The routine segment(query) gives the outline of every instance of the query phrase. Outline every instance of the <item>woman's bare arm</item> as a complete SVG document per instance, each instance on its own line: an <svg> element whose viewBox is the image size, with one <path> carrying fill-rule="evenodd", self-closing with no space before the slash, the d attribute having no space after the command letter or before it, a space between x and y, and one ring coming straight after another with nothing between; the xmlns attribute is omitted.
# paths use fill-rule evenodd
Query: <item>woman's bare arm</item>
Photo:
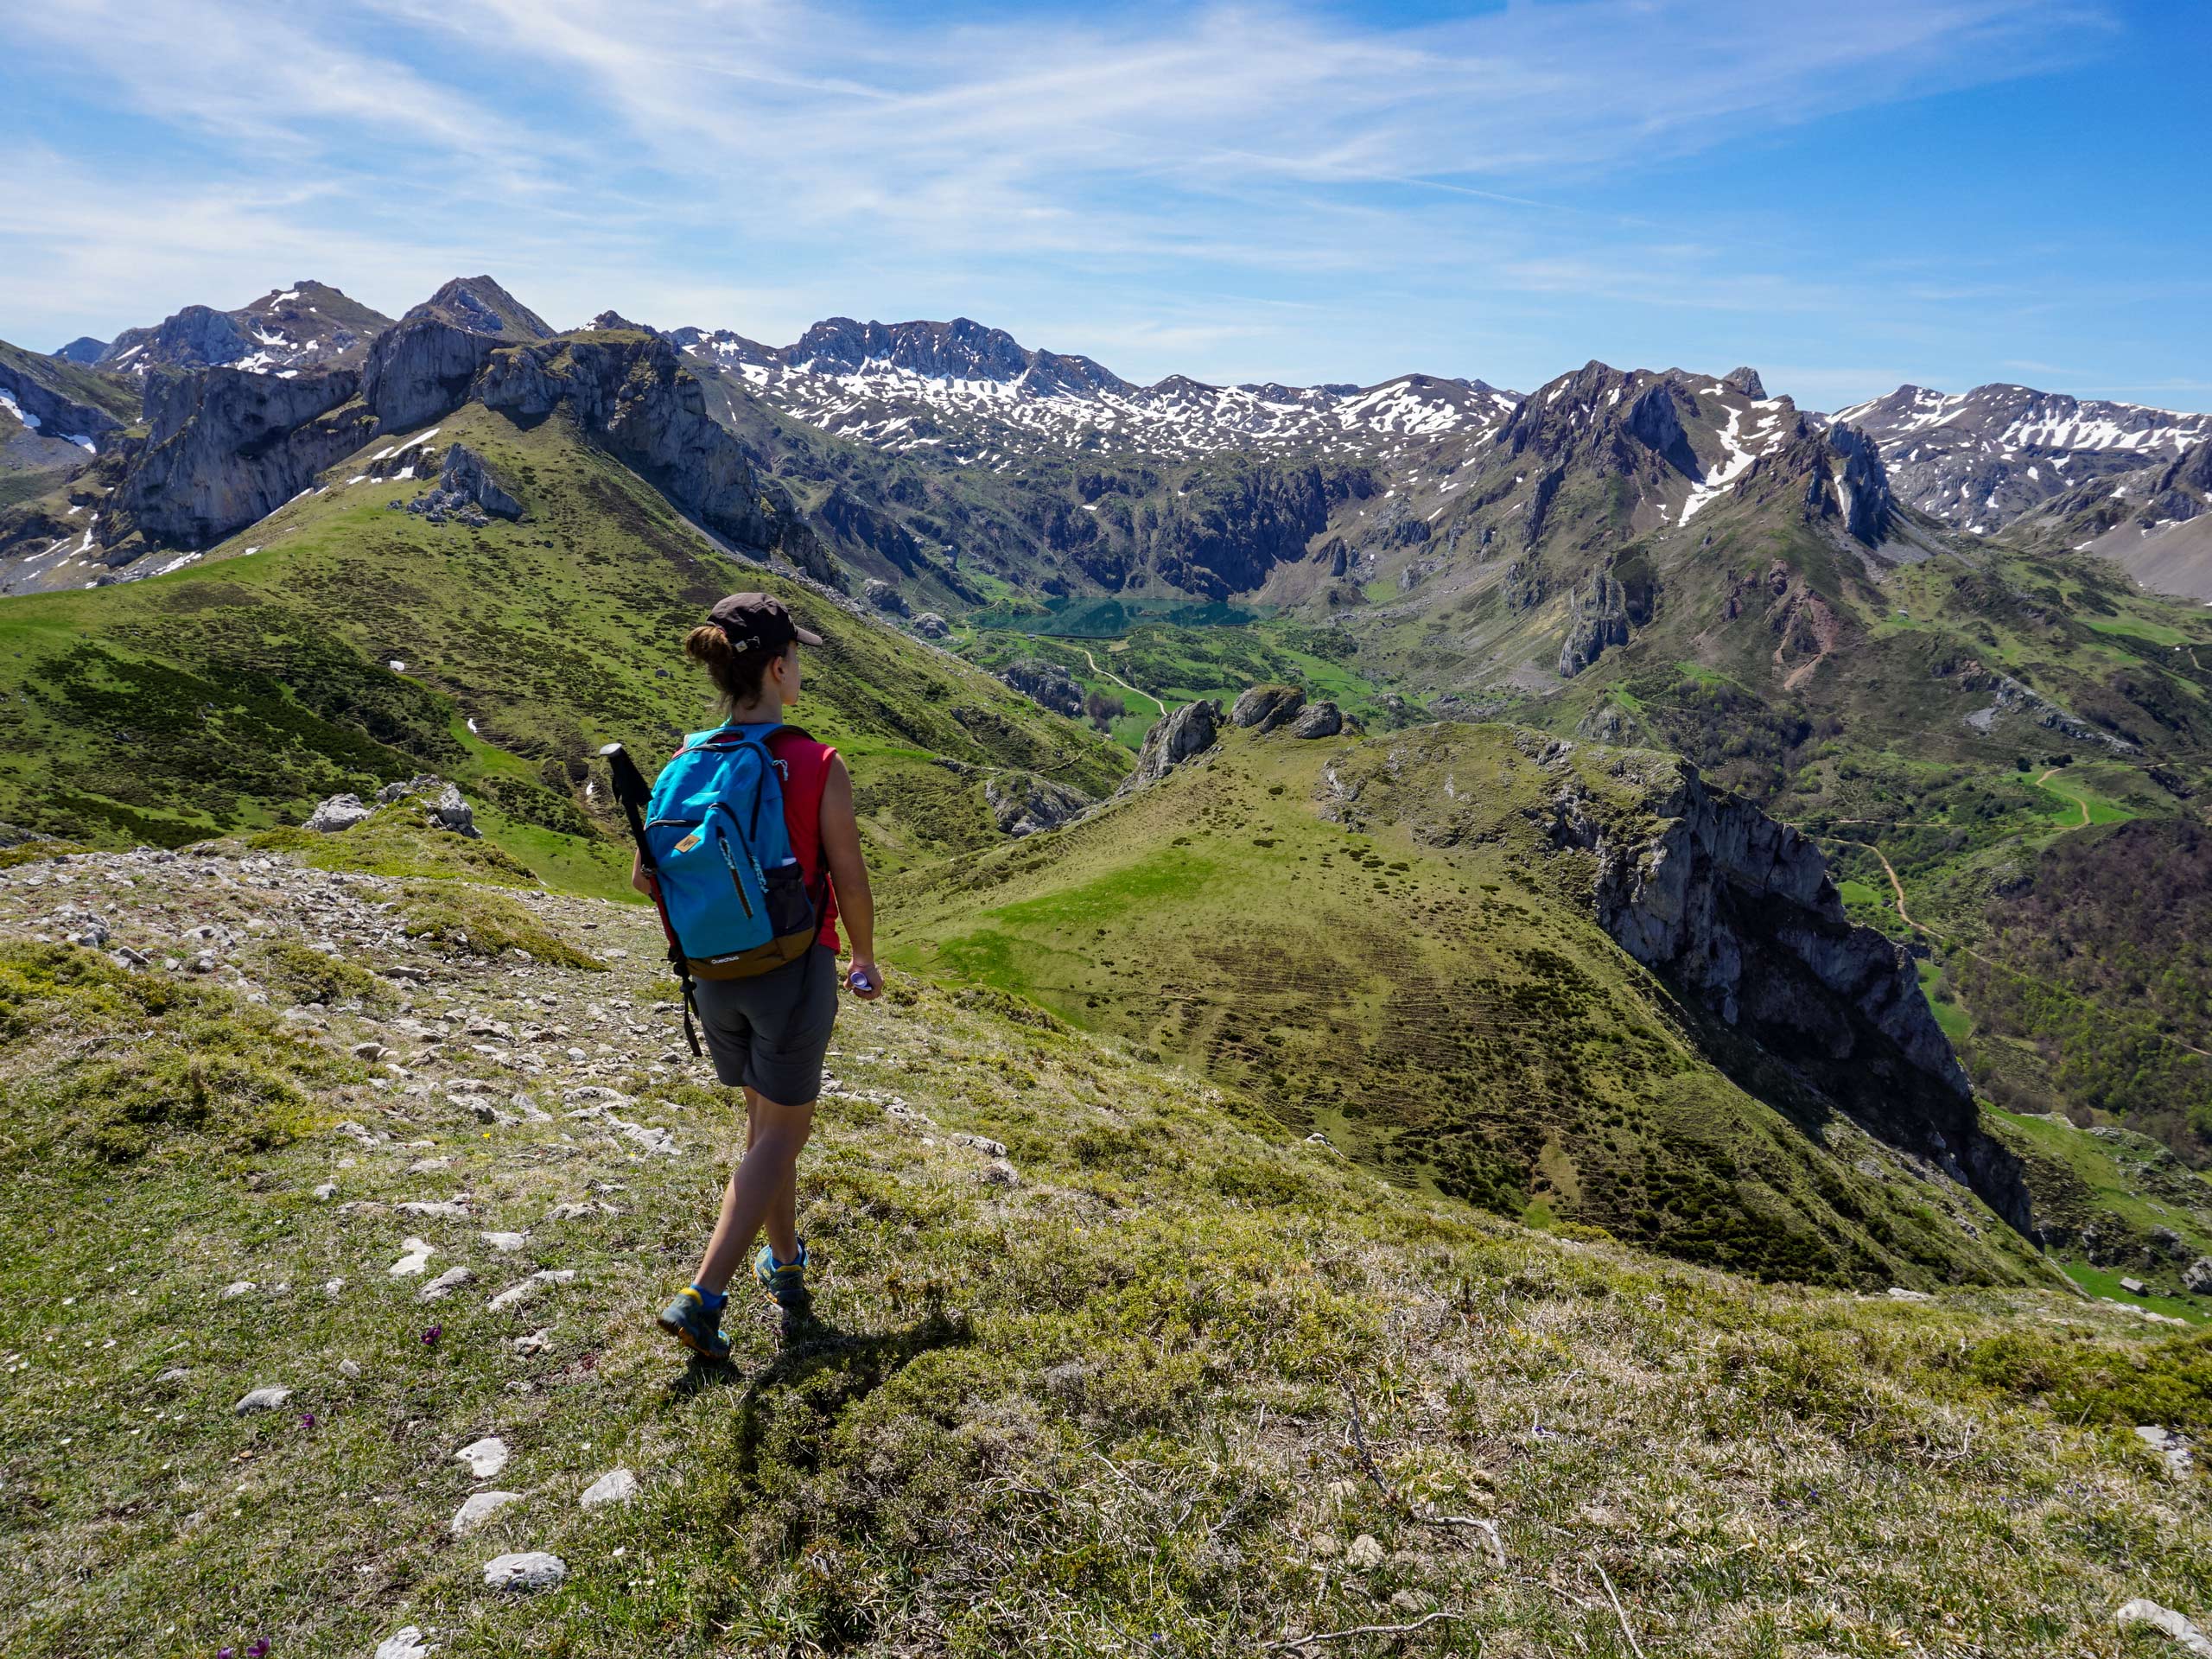
<svg viewBox="0 0 2212 1659"><path fill-rule="evenodd" d="M850 941L852 969L864 974L870 988L855 993L870 1001L880 994L882 977L874 958L873 895L861 845L849 774L842 758L833 755L824 785L818 816L823 855L834 887L839 913Z"/></svg>

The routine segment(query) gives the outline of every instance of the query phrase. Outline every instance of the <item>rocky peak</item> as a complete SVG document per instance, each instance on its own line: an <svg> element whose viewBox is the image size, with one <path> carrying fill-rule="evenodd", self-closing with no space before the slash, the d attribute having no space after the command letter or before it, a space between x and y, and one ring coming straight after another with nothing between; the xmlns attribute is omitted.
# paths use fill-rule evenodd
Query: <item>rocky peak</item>
<svg viewBox="0 0 2212 1659"><path fill-rule="evenodd" d="M266 294L236 310L220 311L205 306L189 305L154 327L126 330L100 354L97 365L109 371L143 375L154 370L224 367L282 376L318 369L359 366L372 340L392 321L327 284L309 279Z"/></svg>
<svg viewBox="0 0 2212 1659"><path fill-rule="evenodd" d="M2087 399L1998 382L1955 395L1909 384L1886 396L1838 411L1834 420L1858 427L1879 446L1900 499L1953 525L1985 535L2102 480L2171 461L2212 435L2212 414L2188 413L2100 399Z"/></svg>
<svg viewBox="0 0 2212 1659"><path fill-rule="evenodd" d="M1758 372L1747 365L1739 365L1721 378L1719 385L1756 400L1764 400L1767 395Z"/></svg>
<svg viewBox="0 0 2212 1659"><path fill-rule="evenodd" d="M429 316L468 332L499 337L507 340L550 339L556 331L487 275L454 279L445 283L427 301L410 308L402 321Z"/></svg>
<svg viewBox="0 0 2212 1659"><path fill-rule="evenodd" d="M647 333L655 332L647 326L630 321L614 310L606 309L596 315L588 324L588 329L596 332L618 331Z"/></svg>
<svg viewBox="0 0 2212 1659"><path fill-rule="evenodd" d="M159 366L189 368L219 366L232 363L251 353L252 341L244 325L232 315L199 304L187 306L156 326L126 330L118 335L99 362L99 366L123 372L143 373Z"/></svg>
<svg viewBox="0 0 2212 1659"><path fill-rule="evenodd" d="M1063 396L1094 397L1103 392L1127 392L1134 388L1089 357L1039 351L1030 353L1030 363L1020 381L1021 389L1031 395L1043 397Z"/></svg>
<svg viewBox="0 0 2212 1659"><path fill-rule="evenodd" d="M1897 509L1880 450L1864 432L1847 424L1822 425L1816 417L1797 415L1780 440L1758 455L1738 493L1770 493L1780 484L1802 486L1801 510L1807 522L1831 522L1865 546L1876 547L1887 539Z"/></svg>
<svg viewBox="0 0 2212 1659"><path fill-rule="evenodd" d="M668 331L665 336L680 350L709 364L782 368L782 354L773 348L727 329L707 331L690 325Z"/></svg>
<svg viewBox="0 0 2212 1659"><path fill-rule="evenodd" d="M1641 371L1619 371L1593 359L1580 370L1559 377L1522 400L1495 435L1496 445L1514 457L1532 456L1559 463L1586 451L1616 448L1624 433L1643 448L1667 456L1670 465L1696 475L1694 455L1686 469L1669 451L1670 445L1688 451L1671 382Z"/></svg>
<svg viewBox="0 0 2212 1659"><path fill-rule="evenodd" d="M108 343L88 336L81 336L57 349L52 355L62 360L89 365L98 361L108 350Z"/></svg>
<svg viewBox="0 0 2212 1659"><path fill-rule="evenodd" d="M891 324L836 317L814 323L782 356L791 365L828 373L853 372L873 362L906 370L930 378L1013 382L1028 371L1030 355L1006 332L958 317L950 322L912 321Z"/></svg>

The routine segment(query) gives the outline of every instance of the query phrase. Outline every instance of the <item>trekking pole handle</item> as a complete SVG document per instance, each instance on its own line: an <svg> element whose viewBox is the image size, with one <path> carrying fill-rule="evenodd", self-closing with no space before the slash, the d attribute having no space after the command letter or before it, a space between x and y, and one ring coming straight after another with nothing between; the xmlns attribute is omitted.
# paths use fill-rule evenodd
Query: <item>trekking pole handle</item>
<svg viewBox="0 0 2212 1659"><path fill-rule="evenodd" d="M650 788L632 758L620 741L603 746L599 753L608 765L612 787L619 802L627 809L642 808L650 798Z"/></svg>

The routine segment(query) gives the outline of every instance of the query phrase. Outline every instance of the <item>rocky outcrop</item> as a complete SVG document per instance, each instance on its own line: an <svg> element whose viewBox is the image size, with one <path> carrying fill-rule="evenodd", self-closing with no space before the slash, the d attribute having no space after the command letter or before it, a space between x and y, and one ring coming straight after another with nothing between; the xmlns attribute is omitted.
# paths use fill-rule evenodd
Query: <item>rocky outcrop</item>
<svg viewBox="0 0 2212 1659"><path fill-rule="evenodd" d="M1047 709L1075 719L1082 717L1085 696L1082 687L1062 665L1035 658L1020 658L999 672L998 677L1005 683Z"/></svg>
<svg viewBox="0 0 2212 1659"><path fill-rule="evenodd" d="M1217 739L1222 712L1217 702L1209 699L1184 705L1154 723L1145 737L1135 770L1116 793L1126 794L1156 781L1180 764L1211 748Z"/></svg>
<svg viewBox="0 0 2212 1659"><path fill-rule="evenodd" d="M1589 851L1597 860L1592 900L1598 920L1632 957L1659 972L1719 1020L1785 1060L1816 1066L1856 1117L1883 1137L1941 1166L2024 1232L2030 1215L2017 1160L1981 1130L1967 1076L1921 994L1910 957L1875 930L1850 924L1817 846L1742 800L1708 788L1687 763L1677 763L1674 778L1633 820L1602 807L1570 772L1551 802L1553 844Z"/></svg>
<svg viewBox="0 0 2212 1659"><path fill-rule="evenodd" d="M373 803L365 803L353 793L336 794L320 802L302 827L320 833L339 833L351 829L372 817L380 808L410 799L423 810L424 826L476 839L481 836L474 823L473 810L455 785L430 773L384 786Z"/></svg>
<svg viewBox="0 0 2212 1659"><path fill-rule="evenodd" d="M1645 555L1633 551L1592 575L1587 586L1577 585L1567 631L1556 666L1560 678L1572 678L1596 661L1605 649L1627 644L1632 629L1647 625L1656 613L1661 587Z"/></svg>
<svg viewBox="0 0 2212 1659"><path fill-rule="evenodd" d="M834 486L813 512L816 523L843 545L870 550L905 575L912 575L924 563L921 546L899 522L887 514L872 509L840 485Z"/></svg>
<svg viewBox="0 0 2212 1659"><path fill-rule="evenodd" d="M864 582L862 599L872 607L892 616L903 616L908 613L909 607L906 598L890 583L877 578L868 578Z"/></svg>
<svg viewBox="0 0 2212 1659"><path fill-rule="evenodd" d="M949 623L942 614L933 612L924 612L912 616L910 626L912 630L918 637L931 640L941 640L949 636L950 630Z"/></svg>
<svg viewBox="0 0 2212 1659"><path fill-rule="evenodd" d="M318 803L302 825L305 830L318 833L335 833L348 830L372 816L375 808L362 802L357 795L349 792L332 796Z"/></svg>
<svg viewBox="0 0 2212 1659"><path fill-rule="evenodd" d="M2212 1256L2199 1256L2183 1272L2182 1281L2184 1288L2194 1294L2212 1295Z"/></svg>
<svg viewBox="0 0 2212 1659"><path fill-rule="evenodd" d="M461 794L457 785L434 774L423 774L406 781L386 785L378 795L379 805L412 799L424 811L424 827L442 830L475 840L481 836L474 822L473 809Z"/></svg>
<svg viewBox="0 0 2212 1659"><path fill-rule="evenodd" d="M1875 442L1856 428L1838 423L1827 431L1827 463L1825 480L1816 476L1808 489L1808 512L1826 517L1832 510L1852 537L1869 545L1878 544L1887 536L1895 505L1885 466Z"/></svg>
<svg viewBox="0 0 2212 1659"><path fill-rule="evenodd" d="M1601 572L1593 576L1588 589L1576 588L1573 611L1556 665L1556 672L1561 679L1573 678L1596 661L1606 648L1627 645L1630 636L1625 588L1609 574Z"/></svg>
<svg viewBox="0 0 2212 1659"><path fill-rule="evenodd" d="M1749 365L1739 365L1721 378L1720 385L1742 395L1758 400L1764 400L1767 395L1758 372Z"/></svg>
<svg viewBox="0 0 2212 1659"><path fill-rule="evenodd" d="M1217 600L1257 588L1276 565L1304 560L1310 541L1326 528L1332 507L1350 499L1365 499L1379 491L1368 469L1338 465L1270 463L1193 474L1184 491L1160 504L1157 514L1135 521L1127 546L1140 559L1147 557L1160 578L1186 591ZM1085 521L1105 518L1103 513L1074 515ZM1333 553L1330 569L1340 569Z"/></svg>
<svg viewBox="0 0 2212 1659"><path fill-rule="evenodd" d="M780 490L755 470L738 441L709 417L701 386L664 338L624 334L504 346L500 340L543 325L527 312L502 318L498 338L468 324L485 321L472 307L492 304L480 289L463 283L378 336L360 372L336 370L285 378L224 369L149 377L147 400L149 435L119 462L121 482L100 525L100 539L123 563L149 545L206 548L307 489L316 474L377 435L419 429L474 399L525 424L566 408L582 433L654 486L705 528L755 557L780 555L825 585L842 586L841 571ZM453 486L486 515L519 513L519 504L467 453Z"/></svg>
<svg viewBox="0 0 2212 1659"><path fill-rule="evenodd" d="M1304 693L1296 687L1277 684L1253 685L1239 696L1230 713L1230 724L1241 728L1255 728L1262 733L1271 731L1295 717L1304 704Z"/></svg>
<svg viewBox="0 0 2212 1659"><path fill-rule="evenodd" d="M1020 838L1051 829L1074 818L1093 804L1089 798L1069 786L1029 774L1010 774L985 780L985 799L1001 833Z"/></svg>
<svg viewBox="0 0 2212 1659"><path fill-rule="evenodd" d="M1736 492L1739 495L1770 495L1794 486L1800 491L1799 507L1806 522L1832 524L1868 548L1887 540L1897 509L1885 468L1875 442L1859 429L1842 423L1824 426L1800 414L1779 442L1761 452Z"/></svg>
<svg viewBox="0 0 2212 1659"><path fill-rule="evenodd" d="M1675 401L1676 391L1671 383L1662 380L1652 385L1631 402L1624 423L1628 433L1649 449L1660 454L1684 475L1694 479L1703 477L1703 469L1690 445Z"/></svg>
<svg viewBox="0 0 2212 1659"><path fill-rule="evenodd" d="M457 442L448 447L441 462L435 487L406 504L406 511L425 517L431 523L443 523L449 518L482 528L492 516L517 521L524 515L520 502L493 478L479 454Z"/></svg>
<svg viewBox="0 0 2212 1659"><path fill-rule="evenodd" d="M1345 729L1345 722L1339 709L1333 702L1321 701L1306 706L1288 726L1289 735L1300 739L1318 739L1338 735Z"/></svg>

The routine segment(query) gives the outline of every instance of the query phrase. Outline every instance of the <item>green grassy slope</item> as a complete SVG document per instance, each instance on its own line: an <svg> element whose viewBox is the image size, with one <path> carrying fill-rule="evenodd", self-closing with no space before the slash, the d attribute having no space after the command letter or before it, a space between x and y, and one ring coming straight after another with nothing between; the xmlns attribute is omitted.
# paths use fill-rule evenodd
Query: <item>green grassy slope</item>
<svg viewBox="0 0 2212 1659"><path fill-rule="evenodd" d="M1081 824L901 885L889 910L893 960L1034 997L1078 1025L1128 1037L1268 1096L1284 1119L1408 1185L1442 1191L1497 1211L1593 1224L1692 1258L1761 1273L1879 1284L2031 1274L2017 1241L1986 1214L1961 1230L1957 1191L1907 1175L1901 1160L1769 1066L1758 1100L1721 1074L1704 1046L1717 1040L1603 934L1541 835L1556 785L1503 728L1441 727L1388 741L1399 791L1434 800L1432 818L1353 833L1327 820L1341 745L1230 734L1218 755ZM1619 787L1592 770L1593 791Z"/></svg>
<svg viewBox="0 0 2212 1659"><path fill-rule="evenodd" d="M603 741L621 738L646 762L664 758L682 731L713 722L709 688L677 654L682 635L717 595L735 587L768 587L818 623L830 643L810 655L804 724L865 763L868 823L880 855L891 864L990 838L979 777L988 768L1034 769L1094 792L1111 785L1123 764L1109 747L956 660L716 550L636 478L577 440L561 416L527 429L472 405L442 424L437 443L459 439L474 447L524 502L525 519L474 531L388 510L423 486L410 480L351 482L358 461L331 468L327 492L299 499L175 575L87 591L11 599L0 605L0 820L89 841L177 844L218 832L296 821L317 797L434 770L457 779L478 804L488 833L533 866L590 883L620 861L587 759Z"/></svg>
<svg viewBox="0 0 2212 1659"><path fill-rule="evenodd" d="M2212 1601L2204 1478L2174 1484L2133 1426L2212 1431L2212 1349L2053 1290L1950 1292L1929 1303L1759 1286L1598 1243L1558 1241L1376 1179L1280 1125L1266 1096L1199 1082L995 994L899 982L885 1004L847 1007L798 1196L823 1319L782 1346L756 1303L737 1302L732 1369L687 1371L649 1322L709 1228L721 1160L742 1133L728 1097L650 1058L671 1034L645 916L582 899L532 900L540 921L612 963L605 973L371 945L307 976L317 931L286 871L191 857L171 868L90 859L0 877L0 1642L8 1656L368 1652L409 1625L444 1655L1246 1655L1291 1638L1436 1616L1406 1652L1750 1656L2115 1652L2113 1610L2139 1595L2201 1615ZM256 938L222 979L121 973L96 954L21 938L65 891L149 950L204 913ZM567 1580L535 1597L484 1588L486 1562L527 1548L556 1552ZM681 1155L656 1156L588 1111L584 1084L629 1095L618 1116L672 1133ZM593 1051L459 1035L463 1019L566 1025ZM470 1537L448 1531L464 1498L493 1487L520 1497ZM616 1467L639 1478L630 1504L586 1512L578 1494ZM513 1452L497 1477L476 1482L454 1452L494 1433ZM470 1101L508 1108L520 1090L551 1109L551 1122L479 1122ZM490 1296L538 1269L576 1275L497 1313ZM418 1299L429 1276L458 1265L477 1278L442 1302ZM416 1277L388 1274L410 1235L438 1252ZM248 1389L290 1388L281 1410L233 1415ZM467 1216L418 1217L396 1206L459 1194ZM387 1043L403 1077L349 1058L361 1039ZM1398 1652L1389 1637L1337 1639L1325 1652Z"/></svg>
<svg viewBox="0 0 2212 1659"><path fill-rule="evenodd" d="M2084 1130L2052 1116L1993 1111L1986 1115L1992 1128L2024 1160L2035 1200L2035 1224L2067 1272L2095 1293L2198 1322L2212 1321L2212 1294L2192 1293L2183 1282L2184 1272L2196 1259L2212 1255L2212 1179L2183 1164L2169 1146L2150 1137L2109 1127ZM2133 1279L2145 1287L2139 1294L2121 1287L2121 1279Z"/></svg>

